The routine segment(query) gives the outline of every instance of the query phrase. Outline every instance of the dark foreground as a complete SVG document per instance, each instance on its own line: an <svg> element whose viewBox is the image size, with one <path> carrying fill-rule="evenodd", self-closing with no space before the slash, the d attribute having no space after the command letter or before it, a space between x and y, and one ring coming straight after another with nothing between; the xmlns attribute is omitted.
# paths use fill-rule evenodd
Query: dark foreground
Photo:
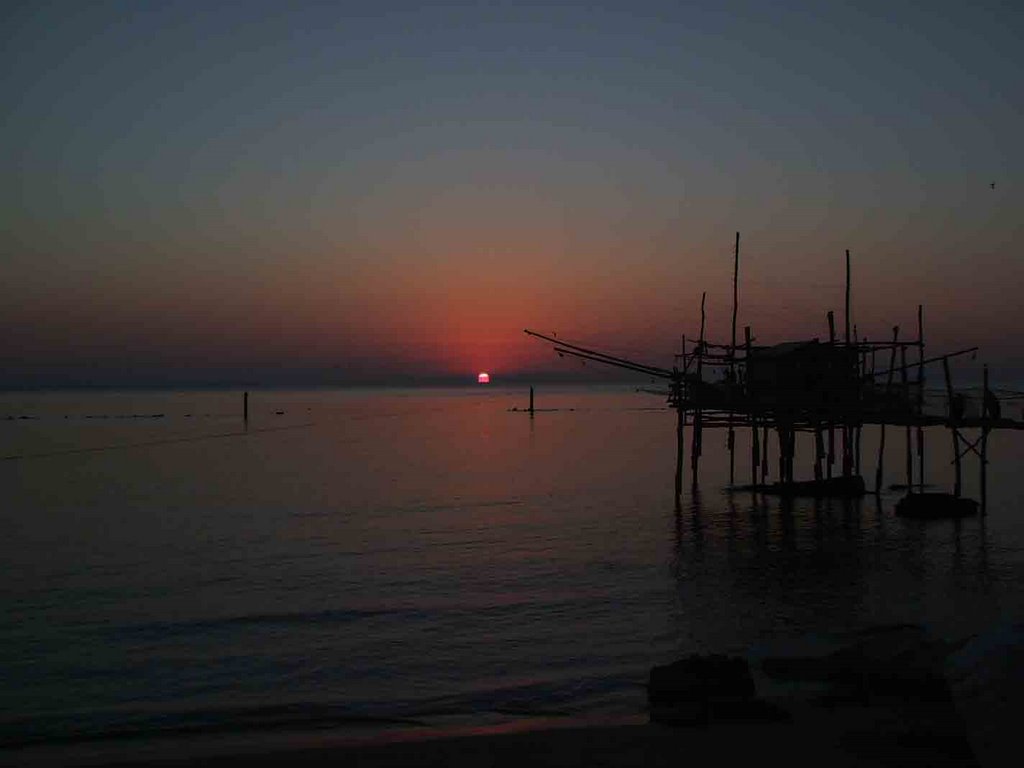
<svg viewBox="0 0 1024 768"><path fill-rule="evenodd" d="M66 753L52 761L31 764L154 766L212 765L224 768L283 765L314 766L501 766L535 768L542 766L677 766L684 764L756 765L778 762L788 766L953 766L977 766L962 723L951 703L800 704L787 722L712 722L706 725L674 727L656 724L598 724L540 728L519 732L487 731L455 735L420 731L369 741L351 741L320 746L258 752L243 748L231 754L173 754L173 748L162 754L136 758L77 760Z"/></svg>

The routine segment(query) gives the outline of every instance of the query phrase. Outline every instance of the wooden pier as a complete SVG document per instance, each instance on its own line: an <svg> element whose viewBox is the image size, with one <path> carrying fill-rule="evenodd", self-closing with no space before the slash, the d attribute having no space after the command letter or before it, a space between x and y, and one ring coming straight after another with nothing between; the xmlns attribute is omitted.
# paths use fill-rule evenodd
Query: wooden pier
<svg viewBox="0 0 1024 768"><path fill-rule="evenodd" d="M710 342L706 337L705 293L701 297L701 325L697 338L684 336L671 369L619 357L527 329L524 333L552 345L555 353L628 370L666 382L667 404L676 411L675 497L678 503L682 493L686 426L690 427L690 485L694 493L698 488L704 429L726 429L729 458L729 489L786 495L853 496L868 492L861 476L861 434L866 426L877 427L879 434L873 493L883 490L887 427L904 428L903 461L907 497L901 501L897 512L911 516L964 516L977 508L986 513L988 434L995 429L1024 429L1024 421L1004 416L1000 396L989 387L988 367L984 365L981 391L954 389L949 361L976 353L977 347L926 356L922 306L917 307L917 338L901 339L899 327L893 327L891 340L877 341L859 337L850 320L850 254L847 250L843 339L837 340L833 311L827 311L828 340L813 339L758 346L749 326L745 327L742 346L736 342L740 233L736 233L731 337L728 344ZM947 494L925 493L925 427L942 427L949 430L954 474L952 490ZM796 436L804 432L814 436L813 480L797 480L794 465ZM739 487L735 484L736 430L751 431L750 483ZM980 506L962 497L963 458L974 453L979 465ZM770 482L768 460L770 431L776 433L778 448L777 479ZM926 369L941 366L943 387L933 391L926 390ZM835 467L838 430L840 466Z"/></svg>

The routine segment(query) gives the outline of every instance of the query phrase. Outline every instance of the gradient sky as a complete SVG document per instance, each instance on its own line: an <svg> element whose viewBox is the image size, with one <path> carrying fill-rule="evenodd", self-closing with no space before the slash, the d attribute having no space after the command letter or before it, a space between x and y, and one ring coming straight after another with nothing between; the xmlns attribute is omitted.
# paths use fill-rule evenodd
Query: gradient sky
<svg viewBox="0 0 1024 768"><path fill-rule="evenodd" d="M862 333L879 339L896 323L912 330L918 302L924 304L929 345L935 352L976 343L1003 378L1024 371L1020 304L1023 293L1024 12L1019 4L930 3L529 3L35 2L0 8L0 147L0 386L49 384L331 382L451 377L472 382L480 369L505 378L576 370L521 333L525 326L669 365L680 334L698 332L700 291L707 290L710 336L728 338L733 238L741 231L741 317L763 343L826 334L825 310L842 312L844 248L853 252L854 318Z"/></svg>

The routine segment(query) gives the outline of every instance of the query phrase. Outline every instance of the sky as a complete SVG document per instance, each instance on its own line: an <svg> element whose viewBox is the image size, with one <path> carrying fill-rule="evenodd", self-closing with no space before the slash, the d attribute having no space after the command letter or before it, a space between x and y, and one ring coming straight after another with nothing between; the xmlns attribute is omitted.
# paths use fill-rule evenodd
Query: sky
<svg viewBox="0 0 1024 768"><path fill-rule="evenodd" d="M1024 12L1019 4L714 2L531 3L35 2L0 7L0 387L147 384L236 384L472 381L486 369L495 383L586 375L521 330L528 328L668 366L682 335L696 336L704 290L710 338L728 340L735 232L741 232L739 326L750 325L758 344L827 335L826 310L843 311L845 249L852 251L853 319L862 337L887 338L895 324L912 334L921 303L929 352L979 345L997 380L1024 375L1019 303L1024 292L1024 152Z"/></svg>

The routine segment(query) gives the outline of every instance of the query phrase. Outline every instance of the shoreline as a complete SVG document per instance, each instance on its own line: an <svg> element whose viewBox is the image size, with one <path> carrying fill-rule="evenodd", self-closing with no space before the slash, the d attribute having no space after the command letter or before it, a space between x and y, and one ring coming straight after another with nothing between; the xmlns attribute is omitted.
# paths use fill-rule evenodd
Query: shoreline
<svg viewBox="0 0 1024 768"><path fill-rule="evenodd" d="M795 766L849 766L925 764L932 766L978 766L963 722L951 702L887 701L825 703L779 699L777 703L791 713L791 720L779 722L715 720L705 725L672 726L648 722L647 715L525 719L493 724L462 724L377 730L372 733L345 731L280 734L236 734L224 739L162 738L109 748L73 746L42 748L2 756L27 766L179 766L201 764L226 768L290 764L316 766L338 763L365 766L530 766L591 765L620 766L678 766L681 759L741 763L773 756Z"/></svg>

